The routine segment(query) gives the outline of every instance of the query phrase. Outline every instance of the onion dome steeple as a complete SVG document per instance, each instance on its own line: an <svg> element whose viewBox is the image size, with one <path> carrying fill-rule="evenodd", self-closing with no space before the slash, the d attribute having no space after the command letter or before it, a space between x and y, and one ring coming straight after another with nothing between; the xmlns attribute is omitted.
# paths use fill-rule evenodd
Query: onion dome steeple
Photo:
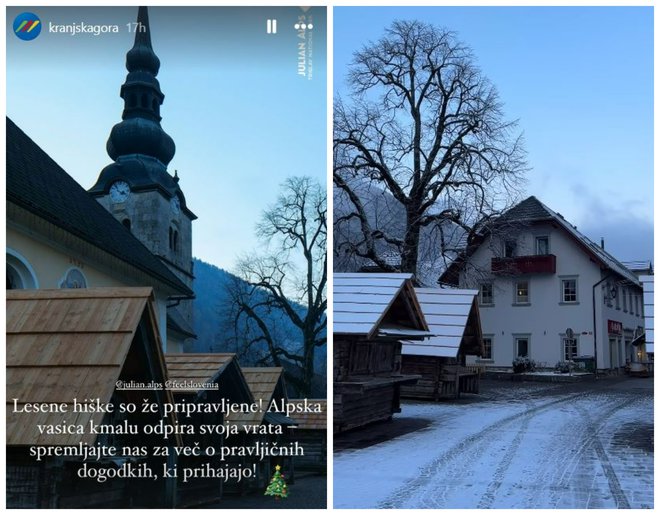
<svg viewBox="0 0 660 515"><path fill-rule="evenodd" d="M114 127L107 144L108 155L114 160L123 155L142 154L156 158L166 166L174 156L175 148L174 142L160 127L160 108L165 97L160 89L160 85L156 77L161 63L152 49L147 7L139 7L134 46L126 55L126 67L129 72L119 94L124 100L123 121Z"/></svg>
<svg viewBox="0 0 660 515"><path fill-rule="evenodd" d="M163 103L164 95L156 78L160 67L160 61L152 48L151 35L147 7L139 7L133 47L126 53L126 66L128 73L119 93L124 102L122 121L113 127L106 145L107 153L114 162L103 169L95 185L88 191L94 195L107 195L113 182L120 180L127 182L133 191L158 189L167 197L179 196L185 206L185 201L179 186L167 171L167 166L175 154L175 145L173 140L161 127L160 107Z"/></svg>
<svg viewBox="0 0 660 515"><path fill-rule="evenodd" d="M140 70L144 70L150 72L155 76L159 72L160 61L153 51L151 39L147 7L139 7L135 40L134 46L127 54L127 58L126 67L129 72Z"/></svg>

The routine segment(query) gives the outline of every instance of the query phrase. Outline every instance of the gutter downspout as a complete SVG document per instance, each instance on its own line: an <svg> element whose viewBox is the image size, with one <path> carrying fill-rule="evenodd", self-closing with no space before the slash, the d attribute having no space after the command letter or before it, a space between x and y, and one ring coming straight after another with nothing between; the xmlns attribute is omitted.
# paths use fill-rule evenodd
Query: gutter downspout
<svg viewBox="0 0 660 515"><path fill-rule="evenodd" d="M598 357L597 348L597 333L596 310L596 294L595 296L596 289L599 285L613 276L613 273L608 273L606 276L593 285L592 290L592 300L593 322L594 346L594 368L595 378L598 379L598 372L597 361Z"/></svg>

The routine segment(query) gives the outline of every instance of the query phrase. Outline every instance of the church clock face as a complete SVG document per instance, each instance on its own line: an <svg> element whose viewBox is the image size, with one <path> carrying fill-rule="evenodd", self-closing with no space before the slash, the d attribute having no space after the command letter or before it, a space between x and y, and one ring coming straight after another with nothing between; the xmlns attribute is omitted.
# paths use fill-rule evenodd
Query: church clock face
<svg viewBox="0 0 660 515"><path fill-rule="evenodd" d="M113 183L109 190L112 201L116 203L120 203L125 201L129 197L130 193L130 187L128 183L120 180Z"/></svg>

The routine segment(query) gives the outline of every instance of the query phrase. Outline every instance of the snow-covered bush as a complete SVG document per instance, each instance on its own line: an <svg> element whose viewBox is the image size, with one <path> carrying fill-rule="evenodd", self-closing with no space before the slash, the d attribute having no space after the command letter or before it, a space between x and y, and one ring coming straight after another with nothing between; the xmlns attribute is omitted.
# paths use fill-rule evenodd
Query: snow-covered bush
<svg viewBox="0 0 660 515"><path fill-rule="evenodd" d="M562 374L570 372L576 368L576 364L572 361L558 361L555 367L556 372L562 373Z"/></svg>
<svg viewBox="0 0 660 515"><path fill-rule="evenodd" d="M519 357L514 359L512 363L513 367L513 373L534 372L536 369L536 365L535 361L527 357Z"/></svg>

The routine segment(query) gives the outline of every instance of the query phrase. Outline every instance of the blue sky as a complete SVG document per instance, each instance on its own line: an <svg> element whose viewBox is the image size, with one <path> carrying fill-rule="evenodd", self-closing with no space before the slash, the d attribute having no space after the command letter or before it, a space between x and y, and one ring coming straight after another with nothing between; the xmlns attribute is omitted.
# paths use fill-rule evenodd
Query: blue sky
<svg viewBox="0 0 660 515"><path fill-rule="evenodd" d="M188 205L200 218L193 223L193 255L230 270L237 256L258 247L252 232L262 210L276 200L279 185L290 175L311 175L326 185L326 8L316 7L304 12L298 7L220 8L149 8L153 47L162 62L158 77L165 99L161 111L163 128L176 142L177 152L169 167L170 174L177 170ZM24 43L7 30L7 115L86 189L92 186L102 168L111 162L104 149L111 127L120 121L123 104L118 92L126 77L125 56L135 37L127 31L126 23L136 21L137 7L90 8L76 7L7 8L7 28L19 13L30 10L42 18L43 30L36 40ZM308 49L312 49L312 77L298 75L298 35L293 26L301 14L314 23L313 32L307 34ZM118 24L121 32L117 34L76 35L48 33L49 23ZM278 19L278 34L266 35L266 19Z"/></svg>
<svg viewBox="0 0 660 515"><path fill-rule="evenodd" d="M472 49L483 72L497 86L508 119L519 119L519 128L524 134L531 170L525 190L563 215L594 241L605 238L606 249L622 260L651 260L653 255L653 10L647 7L384 7L367 8L339 7L334 9L334 92L346 93L345 74L354 51L381 37L384 28L396 19L419 19L456 32L460 40Z"/></svg>

